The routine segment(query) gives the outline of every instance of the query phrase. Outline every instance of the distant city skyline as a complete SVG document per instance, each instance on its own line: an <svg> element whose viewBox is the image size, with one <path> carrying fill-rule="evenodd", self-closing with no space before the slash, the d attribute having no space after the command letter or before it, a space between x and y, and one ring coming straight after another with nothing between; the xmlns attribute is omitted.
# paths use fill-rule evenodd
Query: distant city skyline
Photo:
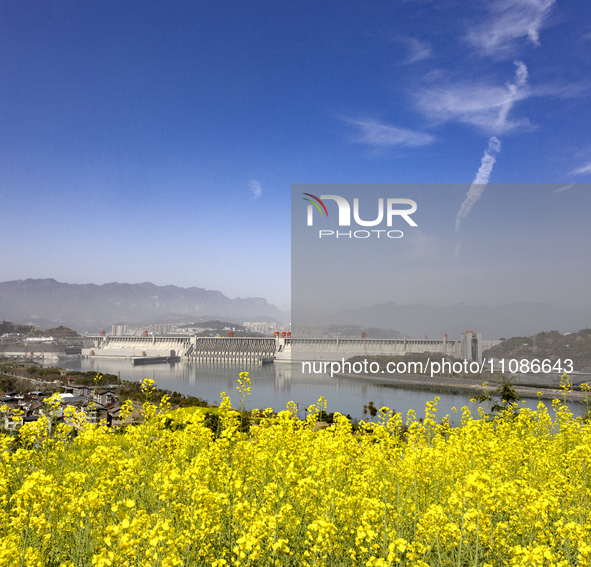
<svg viewBox="0 0 591 567"><path fill-rule="evenodd" d="M281 309L290 308L290 185L304 183L481 184L482 189L430 198L439 209L414 243L418 250L443 251L409 276L407 293L392 299L404 304L420 301L420 289L411 280L446 276L443 257L456 267L447 280L451 287L461 270L474 274L473 259L481 263L480 279L495 278L496 255L483 259L471 244L490 240L495 255L510 247L516 259L521 246L529 264L517 261L514 272L519 290L548 276L548 285L565 287L560 295L569 306L579 302L587 282L591 169L590 91L591 61L591 4L574 0L492 0L486 3L386 2L302 2L285 5L263 0L225 6L213 1L159 3L75 2L50 3L27 0L0 4L0 111L1 281L49 277L65 283L143 282L218 290L229 297L263 297ZM542 184L540 191L498 200L489 184ZM504 303L512 288L503 278L494 301ZM440 305L453 303L451 296L423 297ZM537 285L531 300L544 294Z"/></svg>

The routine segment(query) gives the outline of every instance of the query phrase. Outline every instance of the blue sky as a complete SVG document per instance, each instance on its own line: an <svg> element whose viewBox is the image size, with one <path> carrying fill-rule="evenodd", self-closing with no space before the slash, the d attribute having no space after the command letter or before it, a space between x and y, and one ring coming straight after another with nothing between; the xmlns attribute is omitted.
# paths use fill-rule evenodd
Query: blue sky
<svg viewBox="0 0 591 567"><path fill-rule="evenodd" d="M471 184L477 177L484 184L555 184L538 192L516 192L513 207L532 213L544 202L564 215L556 223L574 235L567 257L587 257L589 197L585 184L591 182L591 3L581 0L493 0L485 2L427 1L251 2L63 2L12 0L0 2L0 192L2 203L0 280L52 277L69 283L142 282L217 289L230 296L263 296L286 309L289 304L290 262L290 186L295 183ZM505 203L485 191L461 223L462 238L484 238L502 217ZM452 192L442 224L453 232L464 197ZM513 228L517 240L546 229L532 219Z"/></svg>

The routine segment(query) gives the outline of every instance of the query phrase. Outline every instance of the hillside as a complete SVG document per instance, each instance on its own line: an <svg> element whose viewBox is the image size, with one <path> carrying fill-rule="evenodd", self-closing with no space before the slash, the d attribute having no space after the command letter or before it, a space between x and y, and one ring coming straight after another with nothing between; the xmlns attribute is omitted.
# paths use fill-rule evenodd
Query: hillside
<svg viewBox="0 0 591 567"><path fill-rule="evenodd" d="M498 345L484 352L482 356L490 358L521 359L525 358L532 359L572 359L576 372L591 369L591 329L584 329L577 332L569 333L564 335L557 331L541 332L530 337L520 336L504 340Z"/></svg>
<svg viewBox="0 0 591 567"><path fill-rule="evenodd" d="M10 322L6 321L2 321L0 324L0 336L6 334L13 334L13 333L26 335L35 332L39 330L31 325L25 325L17 324Z"/></svg>

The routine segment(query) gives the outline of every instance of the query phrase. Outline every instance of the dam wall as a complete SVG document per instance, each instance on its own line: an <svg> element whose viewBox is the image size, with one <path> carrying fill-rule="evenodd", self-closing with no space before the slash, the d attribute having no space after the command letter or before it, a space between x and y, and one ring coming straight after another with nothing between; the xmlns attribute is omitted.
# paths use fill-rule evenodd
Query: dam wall
<svg viewBox="0 0 591 567"><path fill-rule="evenodd" d="M407 354L432 354L482 362L482 352L500 341L483 341L480 333L465 331L459 340L448 340L447 336L441 339L402 339L300 338L287 336L265 337L241 337L153 336L147 337L107 336L87 337L93 347L83 349L82 355L118 358L131 358L145 356L172 356L188 357L201 361L217 362L266 361L273 359L278 362L323 361L331 362L358 356L403 356Z"/></svg>
<svg viewBox="0 0 591 567"><path fill-rule="evenodd" d="M144 356L152 357L159 356L187 356L193 348L194 337L186 336L180 337L160 336L143 337L119 336L94 336L86 338L93 346L82 349L82 355L113 358L132 358Z"/></svg>
<svg viewBox="0 0 591 567"><path fill-rule="evenodd" d="M296 362L303 361L338 361L355 356L403 356L407 354L437 353L444 355L448 355L459 358L462 351L461 341L445 340L383 339L342 339L288 338L276 354L277 360Z"/></svg>
<svg viewBox="0 0 591 567"><path fill-rule="evenodd" d="M482 351L497 344L501 341L483 341L480 333L465 331L459 340L450 340L445 337L441 339L371 339L365 338L355 339L333 338L278 338L276 361L294 362L307 361L325 361L329 362L345 360L354 356L403 356L409 354L430 354L442 356L446 355L460 359L482 362Z"/></svg>

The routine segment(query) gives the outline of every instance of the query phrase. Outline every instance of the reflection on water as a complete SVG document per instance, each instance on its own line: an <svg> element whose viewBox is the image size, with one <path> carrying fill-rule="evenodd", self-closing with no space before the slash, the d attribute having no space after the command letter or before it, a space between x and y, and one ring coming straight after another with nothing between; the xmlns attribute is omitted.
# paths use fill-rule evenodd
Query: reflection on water
<svg viewBox="0 0 591 567"><path fill-rule="evenodd" d="M247 409L270 408L276 411L284 409L288 401L297 402L301 418L305 416L305 408L314 403L322 396L327 399L327 411L348 414L355 419L364 419L363 407L372 400L377 408L385 406L405 414L411 409L415 411L418 417L423 416L426 402L433 400L435 396L439 397L439 411L441 415L452 414L452 407L460 408L467 405L474 414L478 406L470 402L469 395L406 389L370 381L331 377L325 374L302 374L300 364L271 364L265 365L244 363L237 365L189 361L182 361L177 363L133 366L130 359L66 358L59 361L58 365L72 370L93 371L118 375L122 379L141 382L146 378L154 380L158 387L207 400L211 404L219 404L221 391L228 393L235 408L239 403L239 396L236 390L236 381L240 372L248 371L252 382L252 393L247 402ZM537 399L528 399L524 406L536 408ZM577 403L573 408L574 414L581 415L583 408ZM55 360L47 365L56 366Z"/></svg>

